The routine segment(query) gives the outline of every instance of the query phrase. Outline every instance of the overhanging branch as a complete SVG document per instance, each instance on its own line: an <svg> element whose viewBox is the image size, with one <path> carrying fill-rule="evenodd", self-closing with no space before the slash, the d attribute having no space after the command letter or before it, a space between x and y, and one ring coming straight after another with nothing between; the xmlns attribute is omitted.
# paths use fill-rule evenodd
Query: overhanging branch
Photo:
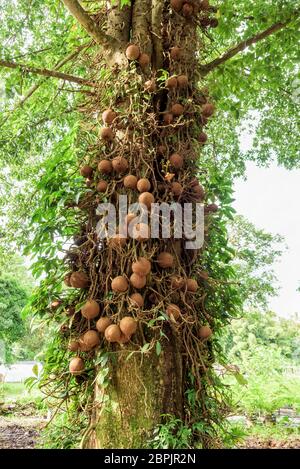
<svg viewBox="0 0 300 469"><path fill-rule="evenodd" d="M109 35L105 34L93 20L85 10L83 9L78 0L61 0L68 9L72 15L81 25L86 31L98 44L106 46L108 45L111 47L117 45L117 41Z"/></svg>
<svg viewBox="0 0 300 469"><path fill-rule="evenodd" d="M83 78L67 74L54 70L42 69L28 66L24 64L17 63L4 60L0 60L0 67L2 67L14 69L18 69L26 73L31 73L47 77L51 77L61 79L66 81L75 83L83 85L93 86L93 83Z"/></svg>
<svg viewBox="0 0 300 469"><path fill-rule="evenodd" d="M279 22L274 24L270 27L254 36L248 39L229 49L228 51L218 58L207 64L200 66L201 74L203 76L207 75L211 71L217 67L223 64L230 59L250 46L255 44L263 40L273 34L285 28L294 18L294 17L287 21L283 23L284 22Z"/></svg>

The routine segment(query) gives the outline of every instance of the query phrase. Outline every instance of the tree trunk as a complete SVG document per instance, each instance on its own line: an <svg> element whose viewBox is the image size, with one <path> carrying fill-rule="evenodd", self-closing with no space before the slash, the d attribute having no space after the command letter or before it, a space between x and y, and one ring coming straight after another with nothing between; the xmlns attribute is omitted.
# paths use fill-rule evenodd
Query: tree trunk
<svg viewBox="0 0 300 469"><path fill-rule="evenodd" d="M99 255L89 235L75 268L87 272L92 282L87 296L103 303L102 315L110 316L116 324L123 317L132 314L139 324L134 340L127 344L103 344L109 356L105 382L96 380L92 423L83 441L83 446L91 448L136 448L149 447L154 428L169 417L178 419L185 425L191 424L208 414L200 394L204 392L203 378L209 366L208 362L211 358L206 336L198 335L202 325L212 320L203 307L204 292L200 285L194 295L188 287L187 279L198 278L199 266L192 266L199 252L184 250L185 239L151 239L147 242L129 245L120 250L111 248L111 244L105 242ZM151 191L157 202L203 202L203 189L195 179L197 172L195 162L202 144L196 140L207 120L201 113L201 107L208 99L196 86L199 75L197 67L201 46L197 32L200 19L208 25L210 12L201 9L199 0L187 3L192 9L192 16L171 9L170 0L135 0L132 6L121 10L117 5L107 9L106 41L112 37L112 48L102 51L111 73L114 98L107 107L118 108L126 120L126 130L120 124L112 128L119 137L118 142L108 143L103 158L125 155L129 163L128 173L151 180ZM143 311L130 308L123 293L111 297L111 279L122 274L129 279L131 272L131 263L141 255L152 261L152 269L143 293L145 303ZM138 45L141 53L149 55L150 65L143 66L127 60L125 52L129 42ZM172 254L175 263L171 269L160 269L156 259L158 254L165 251ZM165 85L167 77L180 75L188 78L188 84L169 89ZM117 192L122 193L122 180L116 180L106 198L118 205ZM184 169L173 167L169 156L177 152L184 156ZM196 388L194 398L194 414L188 410L186 393L190 386ZM108 99L101 97L101 82L100 91L89 111L91 116L96 108L100 114L104 109L98 105ZM169 304L180 305L180 315L177 319L165 313ZM80 9L81 23L91 25L98 35L99 28L89 21ZM143 88L146 80L152 80L156 88L147 94ZM181 104L185 111L179 115L172 111L173 104ZM173 286L174 274L185 281L180 287ZM172 180L183 189L177 197L173 191ZM93 232L95 217L92 213L87 230ZM128 191L129 203L136 201L136 195ZM90 147L91 152L99 153L99 146ZM190 443L200 435L193 431ZM97 377L104 371L100 364ZM138 92L133 86L140 87Z"/></svg>

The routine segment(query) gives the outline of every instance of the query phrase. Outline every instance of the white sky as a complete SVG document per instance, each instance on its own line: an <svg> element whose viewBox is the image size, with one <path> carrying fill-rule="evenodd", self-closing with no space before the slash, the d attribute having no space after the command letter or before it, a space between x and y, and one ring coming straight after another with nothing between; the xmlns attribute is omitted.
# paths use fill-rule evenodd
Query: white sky
<svg viewBox="0 0 300 469"><path fill-rule="evenodd" d="M300 274L299 270L300 256L300 212L299 208L300 196L300 170L289 171L274 164L267 168L259 168L253 163L247 163L247 180L238 180L235 185L235 198L234 207L238 213L243 215L256 226L268 232L284 236L288 249L283 255L280 262L275 265L275 270L281 288L278 297L271 300L268 307L278 314L286 317L296 312L300 312L299 302L300 298L300 293L296 291L300 284Z"/></svg>

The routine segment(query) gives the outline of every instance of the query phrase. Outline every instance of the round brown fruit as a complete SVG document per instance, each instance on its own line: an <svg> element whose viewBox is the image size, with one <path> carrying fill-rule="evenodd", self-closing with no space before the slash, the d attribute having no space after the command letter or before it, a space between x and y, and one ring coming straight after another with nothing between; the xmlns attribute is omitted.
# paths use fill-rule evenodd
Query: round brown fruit
<svg viewBox="0 0 300 469"><path fill-rule="evenodd" d="M112 160L112 165L114 170L118 173L123 173L127 171L129 164L128 166L128 161L124 157L118 156Z"/></svg>
<svg viewBox="0 0 300 469"><path fill-rule="evenodd" d="M172 113L165 113L163 117L163 120L166 125L171 125L174 119L174 117Z"/></svg>
<svg viewBox="0 0 300 469"><path fill-rule="evenodd" d="M207 103L203 105L202 110L202 115L207 118L212 116L214 114L215 110L215 106L211 103Z"/></svg>
<svg viewBox="0 0 300 469"><path fill-rule="evenodd" d="M88 276L83 272L73 272L70 278L70 283L73 288L87 288L90 282Z"/></svg>
<svg viewBox="0 0 300 469"><path fill-rule="evenodd" d="M203 10L209 10L210 7L209 0L202 0L200 3L200 9Z"/></svg>
<svg viewBox="0 0 300 469"><path fill-rule="evenodd" d="M82 316L86 318L87 319L93 319L99 315L100 311L100 307L98 303L94 300L88 300L85 304L81 309Z"/></svg>
<svg viewBox="0 0 300 469"><path fill-rule="evenodd" d="M156 83L154 79L150 80L149 80L144 83L144 87L145 91L147 91L151 93L155 92L157 89Z"/></svg>
<svg viewBox="0 0 300 469"><path fill-rule="evenodd" d="M141 294L137 293L133 293L129 298L129 300L133 307L140 308L142 308L144 305L144 300Z"/></svg>
<svg viewBox="0 0 300 469"><path fill-rule="evenodd" d="M138 46L134 44L132 44L128 46L126 50L126 55L127 59L131 61L136 60L139 58L140 54L140 50Z"/></svg>
<svg viewBox="0 0 300 469"><path fill-rule="evenodd" d="M181 88L179 89L186 88L188 85L188 77L185 75L181 75L177 76L178 87Z"/></svg>
<svg viewBox="0 0 300 469"><path fill-rule="evenodd" d="M108 326L105 331L105 337L107 341L112 343L115 342L119 342L121 338L122 334L122 333L119 326L114 324L111 324L113 325Z"/></svg>
<svg viewBox="0 0 300 469"><path fill-rule="evenodd" d="M149 180L145 178L141 178L143 179L139 179L137 183L137 188L140 193L147 192L150 190L151 186L151 184Z"/></svg>
<svg viewBox="0 0 300 469"><path fill-rule="evenodd" d="M187 291L189 292L196 293L198 289L198 284L196 280L189 278L186 282Z"/></svg>
<svg viewBox="0 0 300 469"><path fill-rule="evenodd" d="M144 53L142 53L139 57L138 59L139 65L143 68L147 67L150 63L150 56L148 54Z"/></svg>
<svg viewBox="0 0 300 469"><path fill-rule="evenodd" d="M109 142L113 140L115 136L114 133L110 127L104 127L100 129L100 133L99 134L102 139L108 142Z"/></svg>
<svg viewBox="0 0 300 469"><path fill-rule="evenodd" d="M148 225L143 223L138 223L140 224L136 224L135 229L136 233L133 237L139 242L142 242L148 240L150 237L150 231Z"/></svg>
<svg viewBox="0 0 300 469"><path fill-rule="evenodd" d="M159 254L157 260L159 267L164 268L169 268L173 267L174 262L174 258L173 255L167 252L163 252Z"/></svg>
<svg viewBox="0 0 300 469"><path fill-rule="evenodd" d="M187 3L186 2L183 6L182 11L183 16L187 18L189 18L193 15L194 11L193 6Z"/></svg>
<svg viewBox="0 0 300 469"><path fill-rule="evenodd" d="M181 104L177 103L173 105L172 104L171 110L172 114L177 117L178 117L184 113L184 108Z"/></svg>
<svg viewBox="0 0 300 469"><path fill-rule="evenodd" d="M160 155L164 155L167 150L166 146L164 145L159 145L157 149L157 153Z"/></svg>
<svg viewBox="0 0 300 469"><path fill-rule="evenodd" d="M144 257L140 257L137 261L132 264L132 271L140 276L146 276L150 273L151 269L151 262L147 259Z"/></svg>
<svg viewBox="0 0 300 469"><path fill-rule="evenodd" d="M192 187L192 191L199 200L203 200L205 196L205 192L203 186L199 184L197 185Z"/></svg>
<svg viewBox="0 0 300 469"><path fill-rule="evenodd" d="M105 124L110 125L111 125L116 118L118 114L111 109L106 109L102 114L102 119Z"/></svg>
<svg viewBox="0 0 300 469"><path fill-rule="evenodd" d="M74 357L70 362L69 366L69 370L72 375L77 375L81 374L84 370L85 367L84 362L81 357Z"/></svg>
<svg viewBox="0 0 300 469"><path fill-rule="evenodd" d="M170 53L171 59L175 61L179 61L182 57L182 49L177 46L175 46L170 49Z"/></svg>
<svg viewBox="0 0 300 469"><path fill-rule="evenodd" d="M98 167L98 171L102 173L107 175L111 173L113 168L112 169L112 165L111 161L107 160L103 160L99 162Z"/></svg>
<svg viewBox="0 0 300 469"><path fill-rule="evenodd" d="M176 169L181 169L183 167L184 161L183 157L179 154L175 153L169 157L169 160L172 166Z"/></svg>
<svg viewBox="0 0 300 469"><path fill-rule="evenodd" d="M210 21L210 27L214 28L218 27L219 23L219 20L216 18L212 18Z"/></svg>
<svg viewBox="0 0 300 469"><path fill-rule="evenodd" d="M87 165L83 165L85 166L81 167L80 172L81 176L86 177L84 178L88 178L92 177L93 173L93 168Z"/></svg>
<svg viewBox="0 0 300 469"><path fill-rule="evenodd" d="M199 330L199 337L203 339L207 339L208 338L212 335L212 331L210 327L208 326L201 326Z"/></svg>
<svg viewBox="0 0 300 469"><path fill-rule="evenodd" d="M104 180L100 180L97 184L96 188L97 192L104 193L106 192L108 185L108 183Z"/></svg>
<svg viewBox="0 0 300 469"><path fill-rule="evenodd" d="M183 191L183 188L181 184L177 182L173 182L171 185L171 189L173 194L175 195L173 196L177 196L177 197L181 195Z"/></svg>
<svg viewBox="0 0 300 469"><path fill-rule="evenodd" d="M125 177L123 183L124 183L124 187L127 188L132 189L132 190L136 189L137 185L137 181L138 181L137 177L133 175L129 175Z"/></svg>
<svg viewBox="0 0 300 469"><path fill-rule="evenodd" d="M219 209L217 205L213 203L214 204L209 204L205 206L204 211L205 215L207 213L216 213L218 210Z"/></svg>
<svg viewBox="0 0 300 469"><path fill-rule="evenodd" d="M178 84L177 77L175 76L173 76L167 79L165 84L166 88L170 89L174 89L177 88Z"/></svg>
<svg viewBox="0 0 300 469"><path fill-rule="evenodd" d="M208 138L207 134L205 132L201 132L198 137L198 141L203 144L207 142Z"/></svg>
<svg viewBox="0 0 300 469"><path fill-rule="evenodd" d="M147 192L143 192L142 195L141 193L138 200L140 204L144 204L149 210L151 207L151 203L152 205L155 201L154 197L151 193Z"/></svg>
<svg viewBox="0 0 300 469"><path fill-rule="evenodd" d="M143 277L135 273L133 273L130 277L130 282L133 287L137 289L141 289L145 287L147 281L145 276L143 276Z"/></svg>
<svg viewBox="0 0 300 469"><path fill-rule="evenodd" d="M82 339L83 341L89 349L91 349L99 345L100 344L100 340L98 332L94 330L88 330L82 337Z"/></svg>
<svg viewBox="0 0 300 469"><path fill-rule="evenodd" d="M184 278L182 277L177 276L173 276L172 278L171 276L171 288L174 289L181 289L185 287L186 283Z"/></svg>
<svg viewBox="0 0 300 469"><path fill-rule="evenodd" d="M169 304L166 310L166 312L169 317L173 317L175 320L179 318L181 314L180 308L177 305L173 304Z"/></svg>
<svg viewBox="0 0 300 469"><path fill-rule="evenodd" d="M112 323L111 319L107 317L101 317L96 323L96 328L100 333L104 333L107 327L109 327Z"/></svg>
<svg viewBox="0 0 300 469"><path fill-rule="evenodd" d="M184 0L171 0L171 6L176 12L180 12L180 10L181 10L183 6Z"/></svg>
<svg viewBox="0 0 300 469"><path fill-rule="evenodd" d="M127 291L128 287L128 282L125 276L118 276L112 280L111 286L113 291L120 293Z"/></svg>
<svg viewBox="0 0 300 469"><path fill-rule="evenodd" d="M122 332L126 337L130 337L136 332L137 328L137 321L134 320L134 318L128 316L123 318L122 318L119 324L119 326Z"/></svg>
<svg viewBox="0 0 300 469"><path fill-rule="evenodd" d="M68 350L74 352L78 351L80 346L79 342L72 340L74 341L70 341L68 345Z"/></svg>

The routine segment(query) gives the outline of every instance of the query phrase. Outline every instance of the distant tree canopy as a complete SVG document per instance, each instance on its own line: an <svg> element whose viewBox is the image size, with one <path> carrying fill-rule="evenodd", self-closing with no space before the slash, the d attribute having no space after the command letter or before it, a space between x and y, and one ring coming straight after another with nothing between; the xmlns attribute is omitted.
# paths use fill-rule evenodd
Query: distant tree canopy
<svg viewBox="0 0 300 469"><path fill-rule="evenodd" d="M4 356L0 358L0 360L6 361L10 361L12 353L12 345L24 335L25 327L20 314L28 298L26 291L21 287L18 284L13 278L0 278L0 340L2 340L4 344Z"/></svg>

